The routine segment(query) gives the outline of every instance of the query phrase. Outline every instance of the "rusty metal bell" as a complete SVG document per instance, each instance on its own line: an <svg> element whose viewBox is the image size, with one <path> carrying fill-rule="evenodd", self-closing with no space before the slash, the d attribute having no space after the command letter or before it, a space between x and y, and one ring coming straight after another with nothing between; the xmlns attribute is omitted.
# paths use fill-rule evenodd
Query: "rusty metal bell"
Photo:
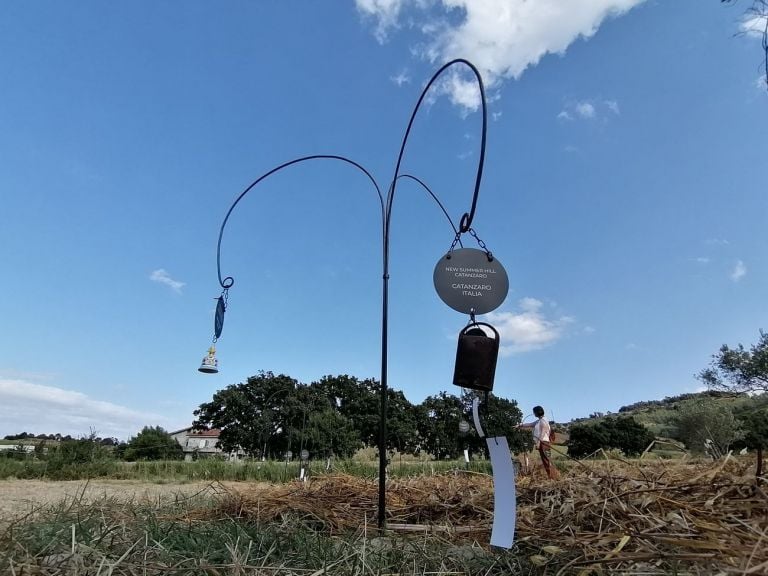
<svg viewBox="0 0 768 576"><path fill-rule="evenodd" d="M496 329L489 324L481 322L473 322L460 331L459 335L453 380L453 384L461 387L484 391L492 391L494 383L495 373L499 349L499 335ZM484 328L490 329L494 337L489 336Z"/></svg>

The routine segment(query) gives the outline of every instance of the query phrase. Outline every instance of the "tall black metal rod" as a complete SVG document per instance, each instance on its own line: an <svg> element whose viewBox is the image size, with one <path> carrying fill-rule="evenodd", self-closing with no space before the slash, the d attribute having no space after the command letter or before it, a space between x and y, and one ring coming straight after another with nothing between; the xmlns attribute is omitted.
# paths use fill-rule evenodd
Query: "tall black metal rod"
<svg viewBox="0 0 768 576"><path fill-rule="evenodd" d="M360 164L348 158L338 155L326 155L311 155L298 158L281 164L262 175L245 188L235 200L230 207L225 216L220 228L217 245L217 272L220 285L224 288L228 288L232 286L234 281L230 276L222 279L220 262L221 260L221 246L224 230L230 216L234 209L246 194L252 190L255 186L273 174L292 165L311 160L324 159L339 160L355 167L364 173L376 189L380 201L382 217L382 230L386 229L384 220L386 215L383 195L376 181L370 173Z"/></svg>
<svg viewBox="0 0 768 576"><path fill-rule="evenodd" d="M471 69L477 80L481 97L482 113L482 123L481 146L473 198L470 211L462 216L459 228L460 234L470 230L476 207L484 164L487 126L487 111L484 87L480 73L474 65L465 59L455 59L442 66L432 77L423 90L411 115L400 149L394 173L388 193L385 205L383 244L384 242L383 259L382 292L383 296L382 315L382 335L381 384L379 442L379 483L378 506L378 527L381 532L386 528L386 471L387 459L386 450L387 428L387 407L388 385L387 376L388 348L388 293L389 271L389 248L391 213L401 164L407 140L417 113L426 95L433 84L444 71L455 64L464 64Z"/></svg>
<svg viewBox="0 0 768 576"><path fill-rule="evenodd" d="M386 449L387 441L387 367L388 345L388 262L389 246L388 225L391 212L387 211L385 217L384 228L383 259L382 318L382 359L380 389L380 412L378 445L379 455L379 483L378 506L378 527L380 531L384 531L386 527L386 480L387 454ZM450 224L455 234L459 235L457 228L444 206L435 193L420 179L409 174L404 174L396 177L391 184L388 193L388 202L391 197L396 181L401 178L408 178L420 184L428 193L437 204Z"/></svg>

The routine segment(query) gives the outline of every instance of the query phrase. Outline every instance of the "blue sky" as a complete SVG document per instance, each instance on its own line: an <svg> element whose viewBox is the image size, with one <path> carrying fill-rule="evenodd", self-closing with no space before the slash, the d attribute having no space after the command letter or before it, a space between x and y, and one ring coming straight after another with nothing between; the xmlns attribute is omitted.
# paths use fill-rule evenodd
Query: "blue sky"
<svg viewBox="0 0 768 576"><path fill-rule="evenodd" d="M3 2L0 6L0 270L0 435L25 431L130 436L147 424L179 429L192 421L192 411L219 389L265 369L309 383L327 374L380 377L381 223L375 191L361 175L339 162L304 163L271 177L241 202L228 224L222 248L222 272L236 280L218 352L222 371L209 377L195 370L211 340L214 300L219 294L215 257L217 233L228 206L248 183L281 162L309 154L342 154L362 164L386 188L407 122L424 84L438 67L454 57L466 57L480 67L488 89L490 116L484 177L474 228L507 269L510 293L500 309L484 317L499 328L503 339L494 392L529 407L541 403L559 421L699 388L695 376L721 344L753 343L765 324L768 271L764 153L768 122L768 96L760 80L760 38L742 33L744 4L726 7L714 0L447 1L383 0L308 2L162 2L140 0L128 3ZM441 302L432 287L432 270L453 239L450 227L422 190L404 180L399 186L392 215L389 382L416 403L451 386L457 334L468 319ZM468 210L479 152L480 118L466 75L439 87L416 119L402 169L422 179L439 195L455 220Z"/></svg>

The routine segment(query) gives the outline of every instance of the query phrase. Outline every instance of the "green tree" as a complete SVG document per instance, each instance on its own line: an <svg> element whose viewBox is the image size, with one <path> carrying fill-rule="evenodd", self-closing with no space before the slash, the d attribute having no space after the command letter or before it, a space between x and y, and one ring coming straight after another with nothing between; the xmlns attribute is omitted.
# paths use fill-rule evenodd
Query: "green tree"
<svg viewBox="0 0 768 576"><path fill-rule="evenodd" d="M646 427L631 416L626 416L617 418L609 417L592 424L577 424L570 427L570 438L568 444L569 454L574 457L579 458L590 455L601 448L606 449L618 449L628 456L633 456L642 453L654 439L655 435Z"/></svg>
<svg viewBox="0 0 768 576"><path fill-rule="evenodd" d="M201 428L211 427L220 429L219 446L225 451L234 451L240 448L251 455L281 454L287 447L293 423L294 428L298 401L296 397L299 384L296 380L285 375L275 375L271 372L260 371L256 376L249 377L245 383L228 385L225 389L217 391L210 402L204 403L194 412L196 419L193 423L194 427Z"/></svg>
<svg viewBox="0 0 768 576"><path fill-rule="evenodd" d="M323 410L313 412L308 419L305 448L313 455L320 456L338 456L345 458L352 456L356 450L363 446L358 433L354 428L353 423L346 417L330 407Z"/></svg>
<svg viewBox="0 0 768 576"><path fill-rule="evenodd" d="M713 355L710 367L700 372L698 376L710 389L742 393L759 392L768 392L768 333L760 331L760 339L748 351L741 343L733 349L726 345L722 346L717 354Z"/></svg>
<svg viewBox="0 0 768 576"><path fill-rule="evenodd" d="M463 450L465 440L459 435L459 423L464 417L465 408L460 398L441 391L437 396L428 396L417 408L417 425L421 449L431 454L437 459L456 458Z"/></svg>
<svg viewBox="0 0 768 576"><path fill-rule="evenodd" d="M289 450L298 456L302 449L321 452L325 455L331 443L328 428L322 414L327 412L330 408L329 402L322 392L315 387L302 384L298 384L295 393L292 397L287 398L283 408L284 422L281 435L280 449L284 452Z"/></svg>
<svg viewBox="0 0 768 576"><path fill-rule="evenodd" d="M329 404L352 422L362 444L369 446L378 446L381 415L381 384L373 379L359 380L346 374L337 376L326 376L318 382L313 383L312 387L318 390L326 397ZM397 449L402 452L415 450L417 442L416 417L415 407L407 400L401 391L387 388L387 435L386 444L388 449Z"/></svg>
<svg viewBox="0 0 768 576"><path fill-rule="evenodd" d="M418 419L416 407L407 400L402 391L389 388L387 398L387 449L396 449L400 452L414 452L418 444L418 429L417 425Z"/></svg>
<svg viewBox="0 0 768 576"><path fill-rule="evenodd" d="M359 380L354 377L345 375L326 376L311 385L326 397L328 403L334 406L340 414L349 419L358 433L361 442L368 446L374 446L378 444L380 413L379 383L372 379Z"/></svg>
<svg viewBox="0 0 768 576"><path fill-rule="evenodd" d="M631 416L627 417L609 418L604 423L611 439L610 443L611 447L618 448L625 454L629 456L635 456L640 454L655 440L655 435L646 427L642 424L638 422Z"/></svg>
<svg viewBox="0 0 768 576"><path fill-rule="evenodd" d="M610 443L608 434L604 426L600 426L600 423L592 424L575 424L571 426L569 431L568 454L575 458L582 458L591 454L602 448L608 448Z"/></svg>
<svg viewBox="0 0 768 576"><path fill-rule="evenodd" d="M768 395L764 395L756 399L752 405L745 406L739 410L736 414L744 434L742 440L746 447L752 449L756 450L757 459L756 476L759 483L762 479L763 467L763 457L764 451L768 446Z"/></svg>
<svg viewBox="0 0 768 576"><path fill-rule="evenodd" d="M717 459L726 454L735 440L739 438L739 427L735 417L729 406L712 398L703 397L698 399L684 402L679 405L677 413L671 418L676 430L673 437L683 442L690 450L700 453L706 453Z"/></svg>
<svg viewBox="0 0 768 576"><path fill-rule="evenodd" d="M531 430L520 430L516 427L522 420L523 415L516 402L490 393L487 399L482 394L479 409L479 414L483 430L487 437L506 436L511 452L516 453L531 451L533 444ZM464 409L464 417L471 425L466 444L473 453L487 451L486 438L481 438L474 430L472 411L472 403L477 394L472 391L463 391L461 399Z"/></svg>
<svg viewBox="0 0 768 576"><path fill-rule="evenodd" d="M177 460L183 458L183 449L173 437L160 426L152 427L146 426L134 437L131 438L127 444L123 453L124 459L128 461L143 460ZM96 446L99 444L92 443Z"/></svg>
<svg viewBox="0 0 768 576"><path fill-rule="evenodd" d="M472 402L476 393L465 390L460 397L444 392L427 398L415 408L419 447L440 459L455 458L461 455L464 449L469 449L471 453L483 452L487 450L486 440L476 433L473 425ZM479 414L483 430L487 437L506 436L512 453L529 450L532 444L531 433L521 431L516 428L523 416L515 401L489 394L487 400L483 396L479 409ZM470 432L461 434L459 424L463 420L470 424Z"/></svg>

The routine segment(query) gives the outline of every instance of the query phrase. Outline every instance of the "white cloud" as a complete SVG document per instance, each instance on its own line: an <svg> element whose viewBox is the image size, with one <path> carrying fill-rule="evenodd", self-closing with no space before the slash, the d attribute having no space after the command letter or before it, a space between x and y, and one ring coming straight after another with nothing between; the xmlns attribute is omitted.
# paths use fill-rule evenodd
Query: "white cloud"
<svg viewBox="0 0 768 576"><path fill-rule="evenodd" d="M554 319L546 317L542 310L542 302L534 298L528 297L519 301L520 312L492 312L486 316L489 322L496 327L500 335L500 351L502 355L507 355L545 348L554 343L562 337L567 326L573 322L572 318L564 316Z"/></svg>
<svg viewBox="0 0 768 576"><path fill-rule="evenodd" d="M611 115L616 116L620 115L618 102L613 100L597 101L584 100L565 105L563 109L557 114L557 119L571 121L576 119L589 120L600 118L606 120Z"/></svg>
<svg viewBox="0 0 768 576"><path fill-rule="evenodd" d="M405 2L404 0L356 0L357 9L366 16L373 17L378 21L374 33L375 36L380 43L386 42L389 30L396 27L398 18L402 7Z"/></svg>
<svg viewBox="0 0 768 576"><path fill-rule="evenodd" d="M138 411L106 401L97 400L79 392L17 379L0 379L0 423L2 435L25 431L37 434L43 433L48 434L54 433L69 434L76 437L88 434L92 428L99 436L108 437L113 436L124 439L136 434L145 425L168 425L168 418L146 411Z"/></svg>
<svg viewBox="0 0 768 576"><path fill-rule="evenodd" d="M390 80L398 86L398 87L411 82L411 78L407 73L407 71L403 70L395 76L390 77Z"/></svg>
<svg viewBox="0 0 768 576"><path fill-rule="evenodd" d="M586 119L590 119L595 117L595 109L594 105L588 102L581 102L576 104L575 109L579 116Z"/></svg>
<svg viewBox="0 0 768 576"><path fill-rule="evenodd" d="M614 100L605 100L604 103L610 111L616 115L620 115L620 110L618 102Z"/></svg>
<svg viewBox="0 0 768 576"><path fill-rule="evenodd" d="M739 281L746 275L747 271L746 266L743 261L738 260L735 264L733 269L730 275L731 280L735 282Z"/></svg>
<svg viewBox="0 0 768 576"><path fill-rule="evenodd" d="M450 96L452 103L458 105L466 110L475 110L479 108L481 102L479 88L474 78L466 79L455 72L448 74L447 78L438 86L438 91L448 94Z"/></svg>
<svg viewBox="0 0 768 576"><path fill-rule="evenodd" d="M757 37L762 39L766 29L766 25L768 24L768 13L762 14L753 13L744 20L743 20L740 27L742 32L746 33L749 36Z"/></svg>
<svg viewBox="0 0 768 576"><path fill-rule="evenodd" d="M181 293L182 289L185 285L185 283L173 279L166 270L161 268L153 271L149 277L152 281L169 286L174 291L177 293Z"/></svg>
<svg viewBox="0 0 768 576"><path fill-rule="evenodd" d="M400 20L407 19L412 29L419 31L427 38L414 49L415 54L434 63L445 62L458 57L466 58L478 67L487 86L491 88L504 79L517 78L530 66L535 66L546 54L563 54L576 39L592 37L606 19L622 15L645 0L379 0L355 0L360 12L376 21L375 36L381 42L385 41L390 31L397 28ZM479 102L467 98L469 82L451 80L449 89L455 102L475 110Z"/></svg>
<svg viewBox="0 0 768 576"><path fill-rule="evenodd" d="M583 328L583 332L586 334L593 334L597 331L596 330L594 327L590 326L586 326Z"/></svg>
<svg viewBox="0 0 768 576"><path fill-rule="evenodd" d="M698 263L701 264L707 264L710 262L710 258L708 257L698 257L694 260Z"/></svg>
<svg viewBox="0 0 768 576"><path fill-rule="evenodd" d="M706 240L705 239L705 244L708 245L716 246L729 245L729 241L727 239L721 238L710 238Z"/></svg>

